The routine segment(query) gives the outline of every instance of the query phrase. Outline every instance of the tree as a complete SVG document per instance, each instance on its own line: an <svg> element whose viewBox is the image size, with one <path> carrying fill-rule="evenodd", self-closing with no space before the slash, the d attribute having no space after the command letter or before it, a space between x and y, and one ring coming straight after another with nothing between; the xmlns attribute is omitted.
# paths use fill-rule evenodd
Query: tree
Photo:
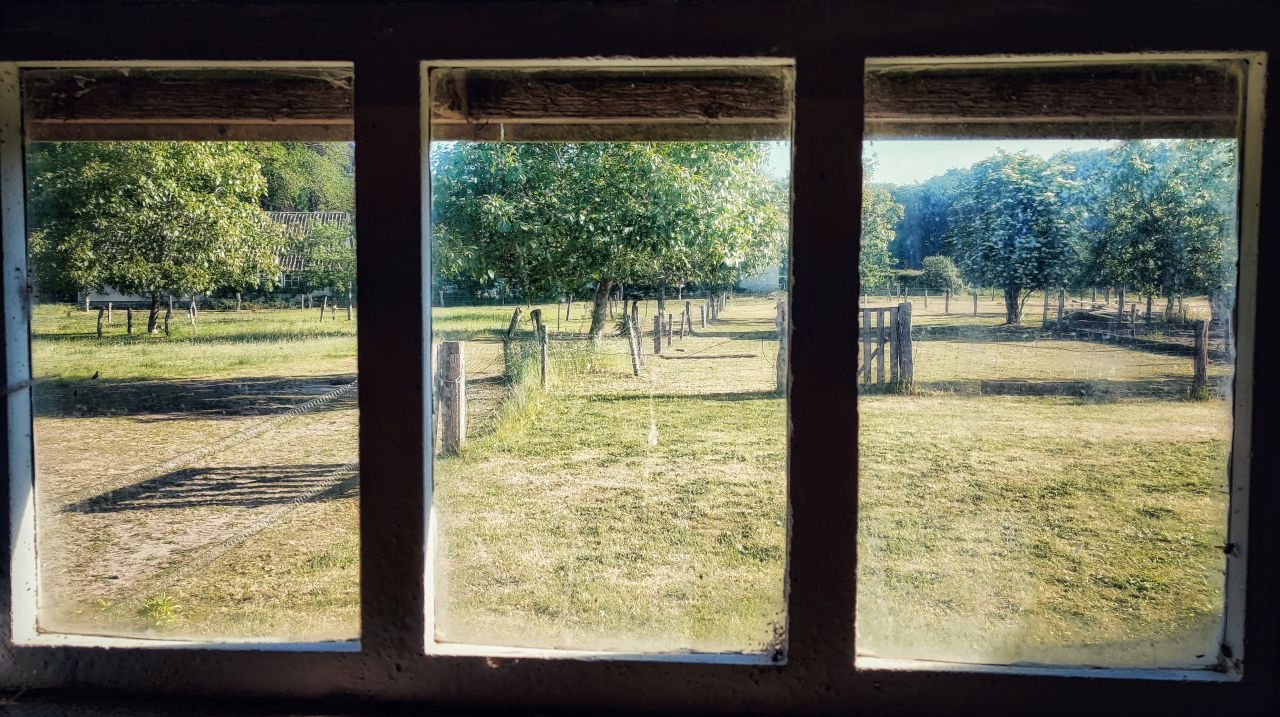
<svg viewBox="0 0 1280 717"><path fill-rule="evenodd" d="M617 282L652 284L662 293L667 285L692 281L727 284L778 256L785 241L785 198L763 171L767 156L763 145L752 143L624 143L459 143L442 145L432 156L435 273L441 278L468 277L476 281L515 283L526 300L594 287L590 336L599 336L606 326L608 298Z"/></svg>
<svg viewBox="0 0 1280 717"><path fill-rule="evenodd" d="M88 289L110 286L125 293L149 296L148 332L154 332L162 295L206 291L240 282L247 276L274 277L278 272L278 257L283 235L258 206L266 187L258 163L243 144L178 142L45 143L32 147L29 195L32 257L38 276L63 288Z"/></svg>
<svg viewBox="0 0 1280 717"><path fill-rule="evenodd" d="M319 225L304 233L294 240L295 245L288 250L301 258L301 268L296 272L300 285L311 290L334 289L344 296L352 291L356 275L356 256L354 226Z"/></svg>
<svg viewBox="0 0 1280 717"><path fill-rule="evenodd" d="M1062 285L1070 275L1077 258L1070 212L1061 205L1058 195L1066 183L1058 167L1026 152L1012 154L1001 151L973 166L965 180L960 200L954 205L950 238L956 250L958 263L974 282L1003 288L1007 323L1020 323L1024 303L1032 291Z"/></svg>
<svg viewBox="0 0 1280 717"><path fill-rule="evenodd" d="M1209 293L1234 282L1234 207L1236 174L1233 142L1220 140L1188 140L1172 142L1133 141L1124 143L1107 153L1106 161L1087 181L1094 206L1087 247L1087 274L1091 280L1105 285L1128 286L1150 296L1160 290L1170 297L1191 291Z"/></svg>
<svg viewBox="0 0 1280 717"><path fill-rule="evenodd" d="M964 169L952 169L943 174L912 185L890 185L890 191L895 201L902 205L903 213L895 228L895 237L890 246L891 256L906 268L921 268L925 257L944 254L948 249L945 240L950 224L950 209L958 198L958 194L966 173Z"/></svg>
<svg viewBox="0 0 1280 717"><path fill-rule="evenodd" d="M869 183L875 168L874 158L863 158L862 227L860 246L859 274L862 286L867 287L886 282L890 276L893 262L888 248L895 237L895 227L903 216L902 205L895 201L887 186Z"/></svg>
<svg viewBox="0 0 1280 717"><path fill-rule="evenodd" d="M931 256L923 259L923 271L921 279L924 286L957 292L962 291L964 287L963 279L957 265L947 256Z"/></svg>
<svg viewBox="0 0 1280 717"><path fill-rule="evenodd" d="M250 152L259 162L267 185L261 201L264 209L275 211L350 211L354 206L354 163L352 143L335 143L264 142L247 145Z"/></svg>

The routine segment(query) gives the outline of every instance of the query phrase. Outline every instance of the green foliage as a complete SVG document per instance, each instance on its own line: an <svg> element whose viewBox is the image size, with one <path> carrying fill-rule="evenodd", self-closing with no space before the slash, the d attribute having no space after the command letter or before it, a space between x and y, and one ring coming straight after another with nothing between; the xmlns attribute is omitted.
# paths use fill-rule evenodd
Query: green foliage
<svg viewBox="0 0 1280 717"><path fill-rule="evenodd" d="M903 215L903 209L885 185L870 184L869 181L874 172L874 159L863 158L862 231L860 246L859 273L861 284L865 287L883 284L888 278L893 264L889 247L895 236L895 227Z"/></svg>
<svg viewBox="0 0 1280 717"><path fill-rule="evenodd" d="M258 163L242 143L108 142L39 144L31 148L29 197L32 258L37 279L47 291L66 292L111 286L124 293L141 294L157 300L164 293L206 292L225 286L251 286L278 273L277 255L283 241L282 234L258 206L266 188Z"/></svg>
<svg viewBox="0 0 1280 717"><path fill-rule="evenodd" d="M931 256L923 259L923 270L921 281L926 288L948 289L954 292L962 291L964 287L963 279L958 268L952 259L946 256Z"/></svg>
<svg viewBox="0 0 1280 717"><path fill-rule="evenodd" d="M1084 275L1090 283L1113 286L1124 285L1147 294L1207 293L1234 282L1235 247L1234 236L1235 162L1233 142L1221 140L1196 140L1157 143L1148 141L1126 142L1110 152L1079 180L1084 188L1076 194L1094 208L1085 219L1087 243Z"/></svg>
<svg viewBox="0 0 1280 717"><path fill-rule="evenodd" d="M300 288L304 291L334 289L344 295L354 283L356 276L356 253L354 227L350 225L344 226L320 225L294 239L288 250L302 258L302 268L296 272Z"/></svg>
<svg viewBox="0 0 1280 717"><path fill-rule="evenodd" d="M1023 303L1031 291L1061 285L1070 277L1077 261L1076 248L1072 241L1072 208L1063 206L1058 194L1067 183L1056 166L1028 153L1009 154L1003 151L973 166L965 178L962 196L953 207L949 238L955 248L958 263L970 279L978 284L1003 288L1006 299L1006 320L1010 323L1020 322Z"/></svg>
<svg viewBox="0 0 1280 717"><path fill-rule="evenodd" d="M947 251L945 240L951 221L951 207L958 199L960 189L966 170L952 169L943 174L919 183L908 185L891 185L889 189L895 201L903 206L902 215L894 230L895 236L889 247L893 258L903 266L920 267L925 257L943 254Z"/></svg>
<svg viewBox="0 0 1280 717"><path fill-rule="evenodd" d="M350 211L354 206L354 164L352 143L308 143L275 142L271 143L255 143L249 146L250 151L260 163L267 187L262 202L264 209L276 211Z"/></svg>
<svg viewBox="0 0 1280 717"><path fill-rule="evenodd" d="M445 143L432 153L433 188L434 272L438 279L481 286L511 285L525 300L580 292L588 286L618 282L676 285L692 282L727 284L781 258L785 245L787 221L785 184L774 182L765 175L766 150L760 143Z"/></svg>

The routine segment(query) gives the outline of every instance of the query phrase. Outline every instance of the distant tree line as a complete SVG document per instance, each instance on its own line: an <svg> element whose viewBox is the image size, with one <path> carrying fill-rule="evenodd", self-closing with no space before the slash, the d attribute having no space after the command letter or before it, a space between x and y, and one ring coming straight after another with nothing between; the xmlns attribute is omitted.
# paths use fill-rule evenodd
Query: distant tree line
<svg viewBox="0 0 1280 717"><path fill-rule="evenodd" d="M1047 160L1025 152L996 154L966 169L955 169L921 183L906 185L874 184L870 170L864 194L861 279L870 286L885 281L894 267L927 268L930 256L951 258L967 283L1004 289L1007 322L1018 323L1027 297L1034 291L1093 286L1126 288L1149 296L1160 294L1170 303L1176 295L1214 292L1235 284L1235 237L1236 147L1232 140L1125 141L1112 148L1060 153Z"/></svg>

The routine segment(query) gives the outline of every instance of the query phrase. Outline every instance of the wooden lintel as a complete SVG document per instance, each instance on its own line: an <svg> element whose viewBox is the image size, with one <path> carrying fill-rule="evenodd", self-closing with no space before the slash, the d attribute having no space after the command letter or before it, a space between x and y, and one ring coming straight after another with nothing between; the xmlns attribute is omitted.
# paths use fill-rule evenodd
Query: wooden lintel
<svg viewBox="0 0 1280 717"><path fill-rule="evenodd" d="M868 137L1033 137L1076 138L1235 137L1239 103L1239 73L1223 63L1174 65L1042 66L991 68L888 68L867 73L865 88L865 131Z"/></svg>
<svg viewBox="0 0 1280 717"><path fill-rule="evenodd" d="M23 72L23 89L28 137L34 141L158 140L255 140L348 141L353 133L354 99L350 74L327 71L272 72L112 71L40 71Z"/></svg>
<svg viewBox="0 0 1280 717"><path fill-rule="evenodd" d="M442 68L431 73L432 121L507 125L531 122L586 125L602 122L639 124L665 120L726 123L745 122L789 122L791 110L791 82L789 72L780 68L749 68L729 70L573 70L539 71Z"/></svg>
<svg viewBox="0 0 1280 717"><path fill-rule="evenodd" d="M294 142L349 142L354 138L352 123L162 123L156 122L102 123L32 122L26 128L27 140L34 142L150 141L271 141Z"/></svg>

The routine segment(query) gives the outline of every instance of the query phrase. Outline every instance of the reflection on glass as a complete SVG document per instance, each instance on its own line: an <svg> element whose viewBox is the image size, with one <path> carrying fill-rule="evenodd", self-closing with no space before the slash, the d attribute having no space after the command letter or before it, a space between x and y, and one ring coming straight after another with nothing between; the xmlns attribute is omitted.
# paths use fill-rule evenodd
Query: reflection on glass
<svg viewBox="0 0 1280 717"><path fill-rule="evenodd" d="M437 434L434 468L435 639L448 642L635 651L695 650L770 652L782 644L785 550L785 396L777 381L779 305L784 302L789 148L785 142L436 143L431 146L433 214L432 346Z"/></svg>
<svg viewBox="0 0 1280 717"><path fill-rule="evenodd" d="M27 164L30 261L37 288L32 322L41 627L46 631L163 637L313 639L355 637L358 633L357 434L352 147L349 143L53 142L29 145Z"/></svg>
<svg viewBox="0 0 1280 717"><path fill-rule="evenodd" d="M860 473L858 643L863 655L978 662L1160 667L1213 665L1221 638L1234 355L1231 315L1236 297L1236 143L1230 140L1008 141L873 141L864 148L869 168L860 272L863 282L859 414ZM897 381L879 376L882 359L897 369ZM892 343L909 321L910 342ZM908 368L899 360L898 346L910 347Z"/></svg>

